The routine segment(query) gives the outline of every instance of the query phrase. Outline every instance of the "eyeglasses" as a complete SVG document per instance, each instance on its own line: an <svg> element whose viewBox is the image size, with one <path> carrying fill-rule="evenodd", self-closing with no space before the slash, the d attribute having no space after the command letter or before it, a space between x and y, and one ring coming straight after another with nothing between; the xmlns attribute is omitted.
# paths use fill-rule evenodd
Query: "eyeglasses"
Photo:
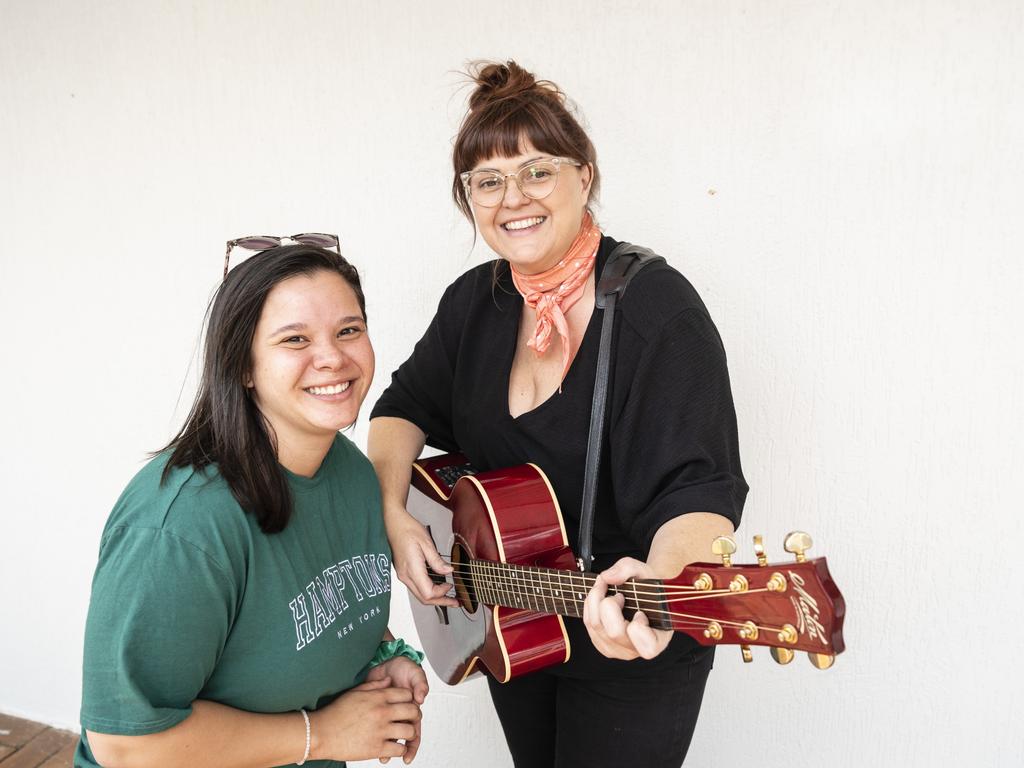
<svg viewBox="0 0 1024 768"><path fill-rule="evenodd" d="M235 246L251 250L261 251L281 245L283 240L289 240L299 243L326 248L334 248L340 254L340 245L338 236L333 234L315 233L302 233L286 237L268 236L247 236L227 241L224 265L224 277L226 278L229 268L230 253Z"/></svg>
<svg viewBox="0 0 1024 768"><path fill-rule="evenodd" d="M495 207L504 200L508 178L514 178L519 190L525 197L536 200L543 199L552 193L556 186L561 165L565 164L580 167L581 163L567 158L553 157L533 161L523 166L515 173L501 174L491 170L468 171L460 174L460 178L473 202L484 207Z"/></svg>

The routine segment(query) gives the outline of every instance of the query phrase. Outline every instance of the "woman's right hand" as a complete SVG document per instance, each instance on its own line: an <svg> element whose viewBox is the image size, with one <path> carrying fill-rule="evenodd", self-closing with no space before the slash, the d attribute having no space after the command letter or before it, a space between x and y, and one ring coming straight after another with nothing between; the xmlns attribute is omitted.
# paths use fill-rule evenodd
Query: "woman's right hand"
<svg viewBox="0 0 1024 768"><path fill-rule="evenodd" d="M426 434L413 423L402 418L381 416L371 420L367 449L367 454L374 466L381 488L384 521L392 551L393 564L399 579L420 602L430 605L456 606L459 602L446 596L451 584L447 583L435 584L428 574L428 568L438 575L449 576L453 569L443 561L425 528L409 514L406 508L413 462L424 448Z"/></svg>
<svg viewBox="0 0 1024 768"><path fill-rule="evenodd" d="M407 763L411 762L419 747L419 723L422 715L410 689L393 686L390 677L357 685L344 693L327 706L309 714L311 735L310 759L325 759L351 761L400 757Z"/></svg>
<svg viewBox="0 0 1024 768"><path fill-rule="evenodd" d="M420 602L430 605L457 606L459 601L447 594L451 588L451 582L445 581L437 585L428 574L428 568L440 576L449 576L453 571L452 567L443 561L424 526L411 516L405 508L396 506L385 510L385 522L392 551L393 564L399 579Z"/></svg>

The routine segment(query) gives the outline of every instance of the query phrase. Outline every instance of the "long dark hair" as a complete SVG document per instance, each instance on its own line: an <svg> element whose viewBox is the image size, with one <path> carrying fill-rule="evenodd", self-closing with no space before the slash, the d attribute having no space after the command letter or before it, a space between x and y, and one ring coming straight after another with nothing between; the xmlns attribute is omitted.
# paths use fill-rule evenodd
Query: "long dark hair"
<svg viewBox="0 0 1024 768"><path fill-rule="evenodd" d="M193 406L181 430L162 451L172 451L161 478L165 481L173 468L190 466L201 469L214 463L244 511L255 516L263 533L276 533L285 529L292 513L292 499L284 472L278 463L276 435L255 404L245 383L251 372L251 346L267 295L277 284L291 277L325 271L339 274L354 290L365 320L365 300L357 270L341 256L325 249L307 245L283 245L258 253L229 272L208 307L201 381Z"/></svg>

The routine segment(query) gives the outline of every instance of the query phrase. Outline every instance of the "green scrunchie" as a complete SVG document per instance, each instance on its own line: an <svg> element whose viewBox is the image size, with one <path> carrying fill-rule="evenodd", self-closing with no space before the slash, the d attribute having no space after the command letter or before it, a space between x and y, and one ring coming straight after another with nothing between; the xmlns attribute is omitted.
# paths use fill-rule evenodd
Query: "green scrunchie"
<svg viewBox="0 0 1024 768"><path fill-rule="evenodd" d="M381 641L374 656L369 663L368 667L372 668L400 656L408 658L418 665L422 666L422 662L424 658L424 654L406 643L403 639L399 638L389 641Z"/></svg>

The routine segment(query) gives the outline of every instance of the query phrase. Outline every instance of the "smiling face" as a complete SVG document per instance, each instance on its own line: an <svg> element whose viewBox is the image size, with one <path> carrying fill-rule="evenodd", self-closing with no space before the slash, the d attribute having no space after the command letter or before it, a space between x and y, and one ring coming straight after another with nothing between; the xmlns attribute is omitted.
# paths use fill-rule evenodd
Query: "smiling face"
<svg viewBox="0 0 1024 768"><path fill-rule="evenodd" d="M251 350L251 371L247 386L251 388L255 404L276 432L280 459L287 466L286 455L329 447L338 430L353 424L372 380L374 369L374 354L357 297L350 285L336 272L318 271L310 275L299 275L280 281L268 294L254 334Z"/></svg>
<svg viewBox="0 0 1024 768"><path fill-rule="evenodd" d="M551 268L565 255L579 231L590 193L591 171L588 166L578 167L562 163L555 189L546 198L535 200L524 196L512 178L507 178L505 196L500 205L490 208L472 204L474 216L479 231L489 246L524 274L536 274ZM471 170L493 170L502 175L516 172L525 164L551 155L538 151L529 141L523 140L520 154L513 157L494 156L482 159Z"/></svg>

